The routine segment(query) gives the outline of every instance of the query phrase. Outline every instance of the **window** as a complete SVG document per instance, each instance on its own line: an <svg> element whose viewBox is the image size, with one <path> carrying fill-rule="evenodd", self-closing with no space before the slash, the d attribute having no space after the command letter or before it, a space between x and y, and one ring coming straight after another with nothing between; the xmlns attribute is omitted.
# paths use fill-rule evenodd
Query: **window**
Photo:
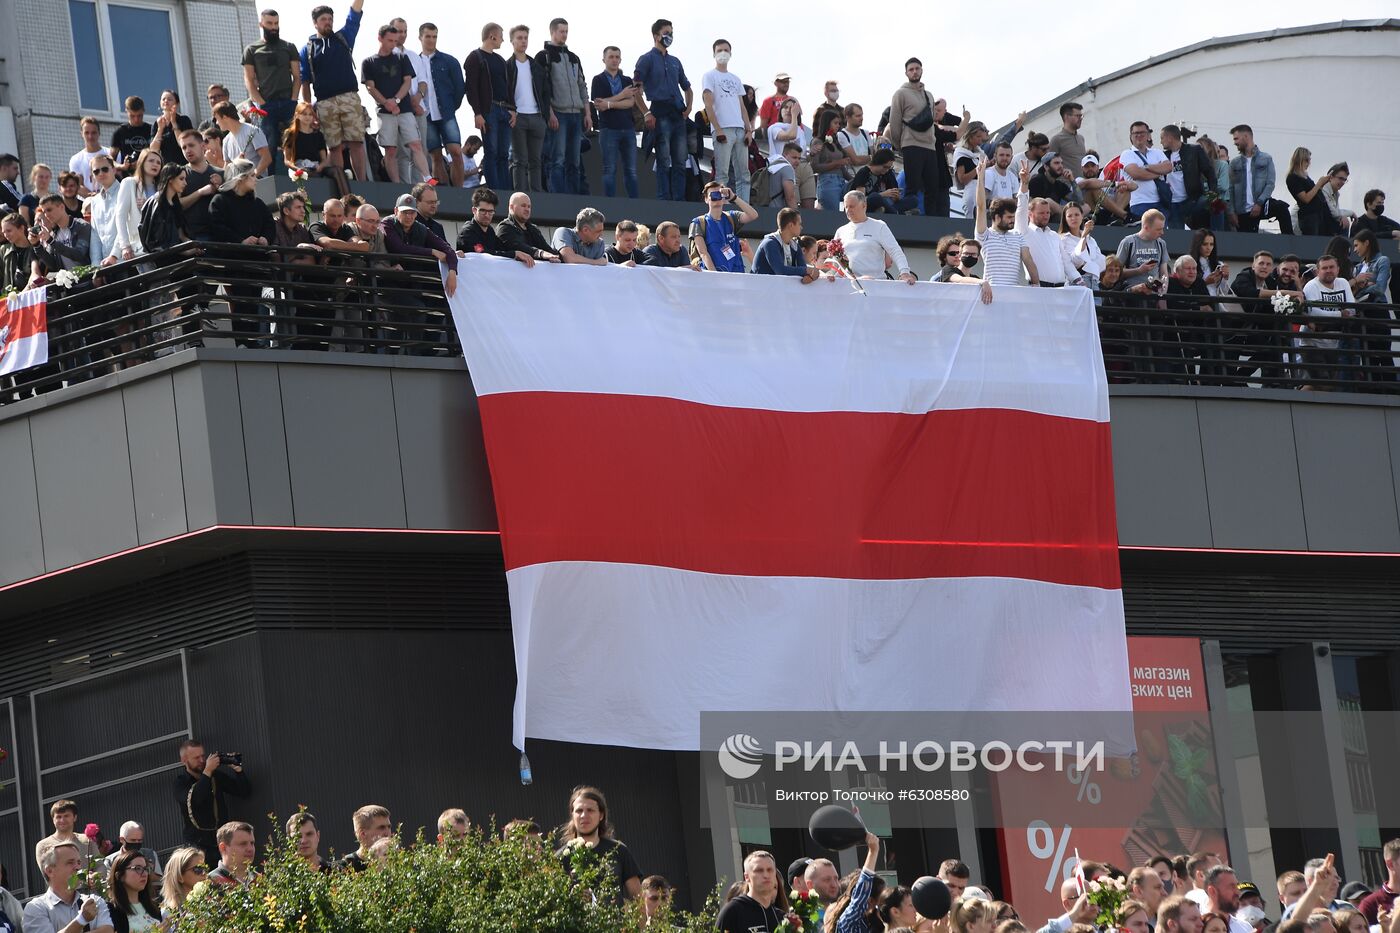
<svg viewBox="0 0 1400 933"><path fill-rule="evenodd" d="M176 14L173 8L139 1L118 3L107 0L68 0L81 110L113 115L122 114L124 98L134 95L143 98L148 113L158 112L160 93L166 88L180 89L181 59L175 39Z"/></svg>

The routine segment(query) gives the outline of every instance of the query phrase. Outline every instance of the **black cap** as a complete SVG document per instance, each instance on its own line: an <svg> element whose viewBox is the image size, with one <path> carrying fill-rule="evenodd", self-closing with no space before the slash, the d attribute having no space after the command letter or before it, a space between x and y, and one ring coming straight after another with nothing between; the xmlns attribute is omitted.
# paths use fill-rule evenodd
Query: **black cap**
<svg viewBox="0 0 1400 933"><path fill-rule="evenodd" d="M1237 882L1237 892L1241 897L1246 896L1262 896L1258 888L1253 882L1247 881L1241 881Z"/></svg>
<svg viewBox="0 0 1400 933"><path fill-rule="evenodd" d="M1345 901L1352 902L1369 894L1370 890L1364 883L1357 881L1352 881L1345 885L1340 892L1341 899Z"/></svg>
<svg viewBox="0 0 1400 933"><path fill-rule="evenodd" d="M790 884L795 881L796 877L805 874L806 869L812 863L812 859L803 857L796 860L789 865L787 871L787 879Z"/></svg>

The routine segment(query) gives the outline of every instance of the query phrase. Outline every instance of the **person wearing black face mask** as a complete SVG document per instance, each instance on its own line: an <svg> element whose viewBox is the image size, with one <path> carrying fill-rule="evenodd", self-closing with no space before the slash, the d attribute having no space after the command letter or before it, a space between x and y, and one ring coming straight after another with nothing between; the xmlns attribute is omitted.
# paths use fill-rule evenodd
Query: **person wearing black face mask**
<svg viewBox="0 0 1400 933"><path fill-rule="evenodd" d="M125 852L133 851L141 853L146 860L149 869L148 884L155 891L159 891L163 872L162 866L158 856L154 849L146 846L144 842L144 827L135 821L127 821L120 826L118 837L119 846L104 859L104 869L109 872L117 858Z"/></svg>
<svg viewBox="0 0 1400 933"><path fill-rule="evenodd" d="M1353 236L1361 230L1369 230L1381 239L1390 238L1400 239L1400 224L1390 218L1384 216L1385 206L1385 193L1378 189L1372 189L1364 194L1363 203L1365 210L1362 215L1354 219L1350 231Z"/></svg>
<svg viewBox="0 0 1400 933"><path fill-rule="evenodd" d="M242 60L245 86L252 102L266 112L261 128L271 144L273 161L271 170L274 175L286 170L279 143L294 117L295 103L301 88L299 52L295 46L280 38L280 21L276 10L264 10L259 18L263 39L244 48Z"/></svg>
<svg viewBox="0 0 1400 933"><path fill-rule="evenodd" d="M979 284L981 288L981 300L983 304L992 304L993 296L991 284L975 274L974 270L981 261L981 243L973 237L962 241L956 255L956 261L945 278L942 271L930 281L955 284Z"/></svg>

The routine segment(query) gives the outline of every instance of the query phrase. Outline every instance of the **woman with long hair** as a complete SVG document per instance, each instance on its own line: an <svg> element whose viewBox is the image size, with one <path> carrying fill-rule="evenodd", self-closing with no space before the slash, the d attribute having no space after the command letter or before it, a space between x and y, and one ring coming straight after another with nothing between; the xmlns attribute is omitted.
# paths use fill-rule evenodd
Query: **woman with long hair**
<svg viewBox="0 0 1400 933"><path fill-rule="evenodd" d="M19 203L19 212L29 224L33 224L36 210L41 199L52 193L51 188L53 177L52 169L44 163L35 163L29 172L30 191L21 197Z"/></svg>
<svg viewBox="0 0 1400 933"><path fill-rule="evenodd" d="M867 857L861 869L848 875L843 881L841 895L825 912L823 922L825 933L879 933L884 929L876 912L876 905L885 888L885 883L876 873L880 844L879 837L872 833L866 832Z"/></svg>
<svg viewBox="0 0 1400 933"><path fill-rule="evenodd" d="M139 850L124 850L113 862L108 879L109 911L116 933L146 933L159 927L162 914L148 885L151 866L143 853Z"/></svg>
<svg viewBox="0 0 1400 933"><path fill-rule="evenodd" d="M844 118L841 111L830 109L822 111L817 121L816 131L809 154L809 160L816 177L818 200L823 210L837 211L846 186L845 168L851 163L835 137L844 127Z"/></svg>
<svg viewBox="0 0 1400 933"><path fill-rule="evenodd" d="M978 898L962 898L955 902L949 914L949 924L953 933L992 933L997 922L992 903Z"/></svg>
<svg viewBox="0 0 1400 933"><path fill-rule="evenodd" d="M142 244L146 255L159 253L188 241L181 198L186 190L187 178L184 166L166 163L161 169L157 182L157 194L143 208ZM152 323L159 324L171 321L183 312L179 305L152 312ZM159 300L163 305L196 293L198 288L191 287L183 293L173 289L162 294ZM166 266L181 261L186 255L185 251L155 260L152 266ZM158 342L173 339L178 333L178 329L165 329L155 333L153 339ZM174 351L175 347L167 347L157 351L157 355L164 355Z"/></svg>
<svg viewBox="0 0 1400 933"><path fill-rule="evenodd" d="M174 851L167 861L162 882L162 905L166 914L178 911L196 885L206 880L208 869L205 854L201 849L194 847L183 847Z"/></svg>
<svg viewBox="0 0 1400 933"><path fill-rule="evenodd" d="M881 895L877 907L877 916L883 925L882 930L887 933L899 928L914 929L919 921L919 915L913 904L910 889L901 885L886 889Z"/></svg>
<svg viewBox="0 0 1400 933"><path fill-rule="evenodd" d="M1070 251L1071 261L1084 277L1086 286L1096 290L1105 266L1105 258L1092 235L1094 223L1092 217L1085 221L1083 210L1077 203L1072 202L1062 207L1059 231L1062 242Z"/></svg>
<svg viewBox="0 0 1400 933"><path fill-rule="evenodd" d="M132 171L121 181L117 196L116 247L122 259L131 259L144 253L139 230L142 210L148 200L156 195L158 188L158 181L163 163L161 156L156 150L147 147L138 154Z"/></svg>
<svg viewBox="0 0 1400 933"><path fill-rule="evenodd" d="M1337 933L1368 933L1370 926L1364 915L1354 908L1349 907L1334 911L1332 915L1333 924Z"/></svg>
<svg viewBox="0 0 1400 933"><path fill-rule="evenodd" d="M280 143L286 165L304 169L310 174L330 179L337 190L337 197L343 197L350 192L344 174L331 162L326 141L320 130L315 128L316 114L313 105L303 101L297 104L294 118L284 133Z"/></svg>
<svg viewBox="0 0 1400 933"><path fill-rule="evenodd" d="M1297 206L1298 232L1303 235L1331 235L1335 233L1334 225L1322 194L1323 190L1333 179L1326 174L1314 183L1307 171L1311 161L1311 151L1304 147L1298 147L1293 151L1285 183Z"/></svg>
<svg viewBox="0 0 1400 933"><path fill-rule="evenodd" d="M1337 259L1339 266L1339 277L1350 281L1354 273L1354 267L1350 256L1351 246L1346 237L1337 234L1330 239L1324 251L1324 255L1328 255Z"/></svg>
<svg viewBox="0 0 1400 933"><path fill-rule="evenodd" d="M570 869L579 849L589 850L597 856L606 860L618 888L620 898L636 898L641 892L641 872L637 862L626 845L616 840L608 816L607 802L601 790L590 786L578 786L570 795L568 820L558 829L558 835L563 844L556 852L566 870Z"/></svg>

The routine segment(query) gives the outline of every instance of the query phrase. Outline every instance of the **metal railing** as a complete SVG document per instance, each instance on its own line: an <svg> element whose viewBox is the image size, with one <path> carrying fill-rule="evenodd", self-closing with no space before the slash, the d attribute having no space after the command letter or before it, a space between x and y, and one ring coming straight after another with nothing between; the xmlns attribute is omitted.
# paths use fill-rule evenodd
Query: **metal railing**
<svg viewBox="0 0 1400 933"><path fill-rule="evenodd" d="M416 257L322 252L316 255L296 248L191 243L104 269L72 290L49 289L49 363L13 374L0 391L0 401L7 402L71 385L195 346L228 346L457 357L461 353L435 261ZM1161 298L1110 291L1096 292L1102 346L1109 383L1242 386L1382 393L1400 392L1392 345L1396 305L1328 305L1333 314L1276 314L1267 300L1169 295Z"/></svg>

